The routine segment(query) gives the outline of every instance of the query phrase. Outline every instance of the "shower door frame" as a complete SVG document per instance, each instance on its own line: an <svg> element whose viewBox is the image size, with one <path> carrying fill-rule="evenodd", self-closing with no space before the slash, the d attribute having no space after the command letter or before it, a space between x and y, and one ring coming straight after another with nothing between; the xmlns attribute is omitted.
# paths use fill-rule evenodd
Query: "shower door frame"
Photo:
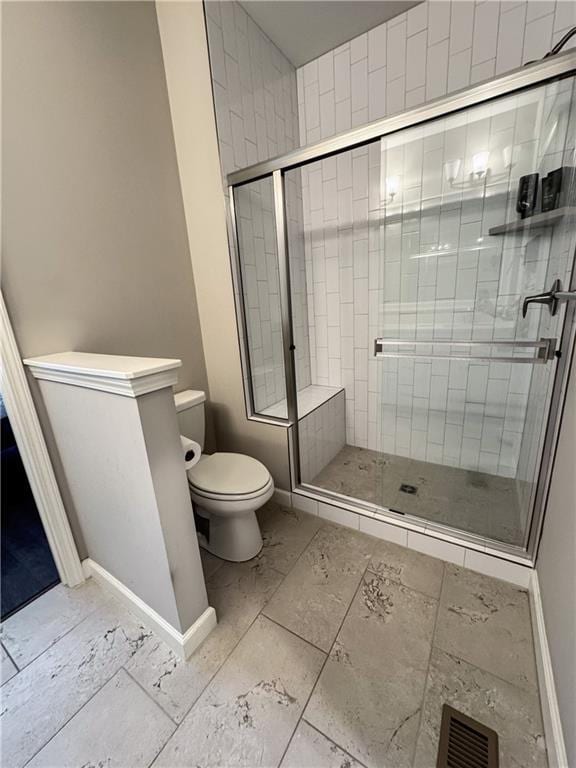
<svg viewBox="0 0 576 768"><path fill-rule="evenodd" d="M230 206L230 226L236 258L232 260L233 270L237 273L240 257L235 205L235 188L267 177L273 179L277 253L280 281L280 295L288 419L268 419L249 412L249 419L276 423L288 427L290 470L293 490L300 490L319 501L332 501L355 512L377 512L379 518L400 527L422 526L422 519L400 516L385 508L300 482L300 460L298 446L298 415L294 336L292 316L284 182L286 173L352 149L360 148L391 134L512 94L550 82L576 76L576 51L569 51L537 62L390 117L384 118L234 172L227 177ZM433 529L464 546L487 545L509 559L534 562L541 534L545 506L549 491L561 420L565 402L567 381L576 342L576 302L567 301L558 347L564 351L557 361L552 390L536 478L536 490L530 514L530 520L523 547L513 546L443 525L426 522L427 528ZM576 252L573 257L570 285L563 290L576 291ZM248 349L243 349L242 358L248 358ZM239 320L244 316L241 306ZM250 376L245 377L250 388ZM247 344L246 336L242 343Z"/></svg>

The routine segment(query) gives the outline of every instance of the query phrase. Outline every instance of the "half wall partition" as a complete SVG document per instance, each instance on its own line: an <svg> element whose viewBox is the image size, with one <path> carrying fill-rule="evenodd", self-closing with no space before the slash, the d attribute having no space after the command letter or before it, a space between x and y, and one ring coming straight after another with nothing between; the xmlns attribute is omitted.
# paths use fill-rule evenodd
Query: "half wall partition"
<svg viewBox="0 0 576 768"><path fill-rule="evenodd" d="M513 553L535 552L566 378L574 342L574 258L576 243L576 107L575 88L576 54L568 53L415 109L229 175L229 184L252 416L292 424L294 485L404 525L412 520Z"/></svg>

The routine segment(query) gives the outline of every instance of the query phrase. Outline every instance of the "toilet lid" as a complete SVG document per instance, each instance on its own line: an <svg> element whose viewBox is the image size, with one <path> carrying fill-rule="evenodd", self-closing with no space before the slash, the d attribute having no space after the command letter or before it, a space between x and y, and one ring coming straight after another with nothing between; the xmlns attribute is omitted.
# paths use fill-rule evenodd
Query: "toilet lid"
<svg viewBox="0 0 576 768"><path fill-rule="evenodd" d="M256 459L242 454L234 453L216 453L204 458L187 472L190 483L195 487L208 493L237 495L253 493L264 487L270 481L270 475L266 467Z"/></svg>

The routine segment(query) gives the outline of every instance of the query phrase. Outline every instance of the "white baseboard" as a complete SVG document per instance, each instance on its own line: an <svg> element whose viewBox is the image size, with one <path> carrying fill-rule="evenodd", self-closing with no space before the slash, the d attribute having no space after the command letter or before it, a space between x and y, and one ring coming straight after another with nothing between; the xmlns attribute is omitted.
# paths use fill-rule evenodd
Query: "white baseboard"
<svg viewBox="0 0 576 768"><path fill-rule="evenodd" d="M547 637L537 571L533 570L529 591L532 623L538 677L545 737L548 756L548 763L551 768L568 768L568 761L566 752L551 660Z"/></svg>
<svg viewBox="0 0 576 768"><path fill-rule="evenodd" d="M216 613L213 607L208 607L187 631L183 634L177 630L153 609L115 577L102 567L88 557L81 563L86 577L93 577L107 590L123 603L144 622L144 624L163 640L179 658L185 660L189 658L197 647L203 642L217 623Z"/></svg>

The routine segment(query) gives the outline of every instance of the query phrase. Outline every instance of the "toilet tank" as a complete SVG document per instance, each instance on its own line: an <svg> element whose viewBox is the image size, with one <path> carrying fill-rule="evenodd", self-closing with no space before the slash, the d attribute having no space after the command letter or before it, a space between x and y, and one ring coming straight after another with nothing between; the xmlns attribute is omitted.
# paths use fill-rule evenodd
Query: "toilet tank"
<svg viewBox="0 0 576 768"><path fill-rule="evenodd" d="M179 424L180 434L199 443L202 449L204 449L205 432L205 408L204 404L206 399L205 391L186 390L179 393L175 394L174 398Z"/></svg>

